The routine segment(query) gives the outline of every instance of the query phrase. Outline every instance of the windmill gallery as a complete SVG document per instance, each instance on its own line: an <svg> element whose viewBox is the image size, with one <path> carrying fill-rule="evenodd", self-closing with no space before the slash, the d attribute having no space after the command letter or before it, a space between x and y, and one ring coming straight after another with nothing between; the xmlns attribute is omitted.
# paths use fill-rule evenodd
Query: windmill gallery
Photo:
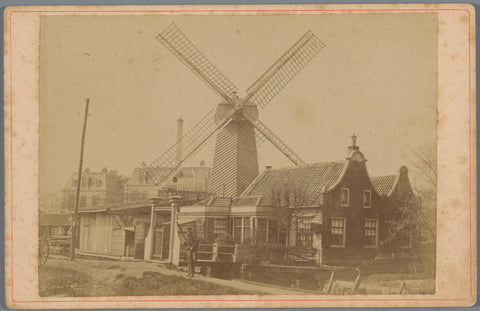
<svg viewBox="0 0 480 311"><path fill-rule="evenodd" d="M182 62L217 94L222 98L221 102L184 135L182 119L177 121L177 142L150 165L142 164L127 179L106 170L100 173L84 170L79 181L75 173L63 189L63 199L71 209L75 199L74 188L81 184L77 234L77 254L125 257L166 262L179 266L184 263L184 234L191 228L200 242L197 260L205 263L219 262L246 263L253 260L245 255L247 249L253 250L256 262L296 265L358 266L361 261L377 258L381 250L400 249L409 258L399 270L411 271L411 262L420 263L414 252L420 243L420 232L410 225L392 227L403 208L417 209L421 203L414 193L410 184L407 167L401 166L396 174L376 177L369 176L366 166L366 159L357 143L357 137L353 135L344 160L332 162L308 164L259 119L259 111L272 102L275 97L326 46L309 30L247 89L245 96L239 97L237 88L196 47L174 23L157 36L158 41ZM293 163L292 167L259 169L257 147L265 141L270 142ZM211 169L202 164L196 168L183 165L208 139L215 137L215 150Z"/></svg>

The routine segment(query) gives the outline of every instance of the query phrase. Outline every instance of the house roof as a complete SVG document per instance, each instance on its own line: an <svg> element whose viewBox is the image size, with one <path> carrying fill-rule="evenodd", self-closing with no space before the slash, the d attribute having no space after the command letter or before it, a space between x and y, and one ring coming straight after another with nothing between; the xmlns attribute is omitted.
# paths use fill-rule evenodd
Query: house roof
<svg viewBox="0 0 480 311"><path fill-rule="evenodd" d="M371 177L372 183L374 187L378 194L382 196L389 195L392 191L394 188L396 183L397 177L396 175L389 175L385 176Z"/></svg>
<svg viewBox="0 0 480 311"><path fill-rule="evenodd" d="M54 214L40 213L39 216L39 225L46 225L61 226L70 225L70 221L69 217L71 217L67 214Z"/></svg>
<svg viewBox="0 0 480 311"><path fill-rule="evenodd" d="M302 166L274 169L267 169L246 189L242 196L269 196L277 188L281 189L285 187L289 189L306 189L305 197L310 201L306 205L313 205L318 202L317 200L321 192L336 184L341 177L346 165L348 165L348 161L339 161L337 162L329 162L319 163Z"/></svg>
<svg viewBox="0 0 480 311"><path fill-rule="evenodd" d="M150 173L157 175L160 179L171 173L172 167L151 167L143 166L135 168L128 180L127 185L149 184L151 185L156 183L150 175ZM210 170L210 168L201 166L199 167L182 167L178 174L178 178L203 178L208 179ZM169 182L168 184L173 184L173 182Z"/></svg>

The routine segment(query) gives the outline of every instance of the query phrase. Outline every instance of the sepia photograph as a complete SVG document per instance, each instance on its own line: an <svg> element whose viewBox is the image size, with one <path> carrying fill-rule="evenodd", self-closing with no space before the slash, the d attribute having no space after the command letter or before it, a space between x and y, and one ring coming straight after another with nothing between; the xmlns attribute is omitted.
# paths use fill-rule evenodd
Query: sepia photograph
<svg viewBox="0 0 480 311"><path fill-rule="evenodd" d="M155 5L17 6L6 8L4 28L5 304L12 309L289 308L462 307L477 303L475 8L469 4Z"/></svg>
<svg viewBox="0 0 480 311"><path fill-rule="evenodd" d="M39 182L38 261L39 293L40 297L110 296L315 294L320 295L394 295L435 294L437 79L437 14L382 14L346 15L194 16L46 16L40 18L39 120Z"/></svg>

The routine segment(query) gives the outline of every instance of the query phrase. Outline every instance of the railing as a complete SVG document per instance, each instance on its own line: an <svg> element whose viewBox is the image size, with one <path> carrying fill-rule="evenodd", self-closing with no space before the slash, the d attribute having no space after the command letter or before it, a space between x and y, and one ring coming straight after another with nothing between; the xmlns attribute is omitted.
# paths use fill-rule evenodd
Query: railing
<svg viewBox="0 0 480 311"><path fill-rule="evenodd" d="M197 245L196 256L196 261L199 262L236 262L237 257L238 253L238 245L221 245L216 243L214 244L201 244ZM186 251L187 247L183 244L180 249L180 261L186 262Z"/></svg>

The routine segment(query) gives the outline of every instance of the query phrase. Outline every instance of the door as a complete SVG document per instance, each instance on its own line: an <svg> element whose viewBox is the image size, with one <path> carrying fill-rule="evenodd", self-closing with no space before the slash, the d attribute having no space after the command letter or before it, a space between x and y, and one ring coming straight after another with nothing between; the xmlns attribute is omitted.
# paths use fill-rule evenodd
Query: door
<svg viewBox="0 0 480 311"><path fill-rule="evenodd" d="M163 228L159 229L155 229L154 238L154 244L153 257L156 257L161 259L162 261L163 247L163 234Z"/></svg>

